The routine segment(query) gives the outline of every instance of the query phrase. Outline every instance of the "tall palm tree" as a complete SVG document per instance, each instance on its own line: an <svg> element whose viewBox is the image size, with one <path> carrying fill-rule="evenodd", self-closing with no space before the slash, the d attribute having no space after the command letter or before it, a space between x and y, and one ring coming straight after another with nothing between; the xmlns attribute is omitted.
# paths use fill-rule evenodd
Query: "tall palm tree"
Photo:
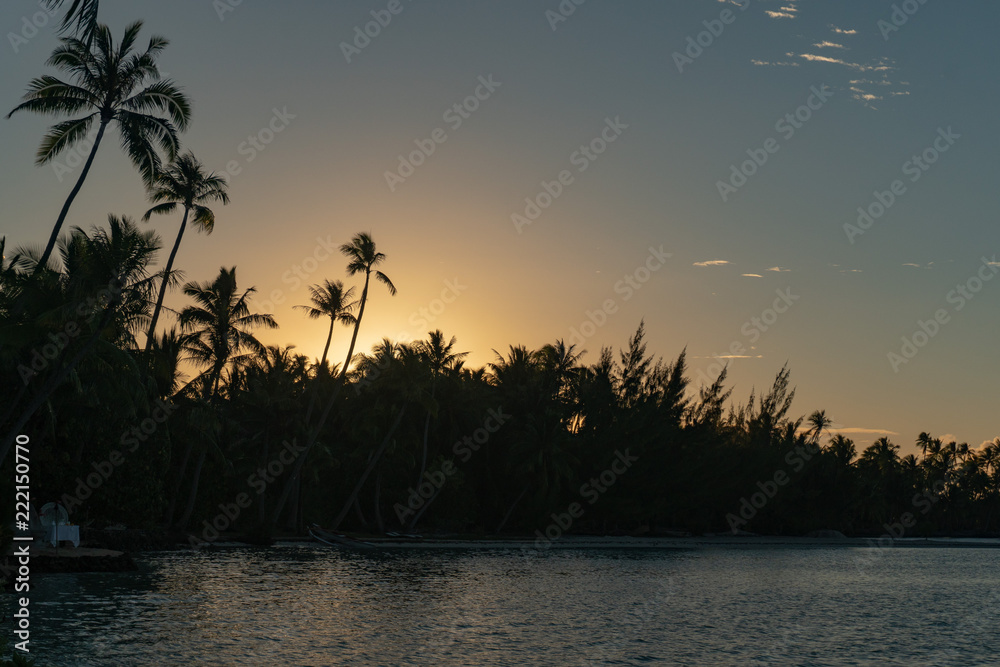
<svg viewBox="0 0 1000 667"><path fill-rule="evenodd" d="M374 268L385 260L386 256L377 250L371 235L367 233L358 233L349 244L343 244L339 250L349 258L348 275L365 274L365 280L358 313L354 325L354 329L346 360L341 372L337 385L327 400L323 410L310 430L305 450L296 461L292 476L299 475L305 460L318 439L344 384L357 339L367 300L371 276L374 270L377 280L384 283L392 295L396 295L396 289L391 280L384 273ZM285 491L278 504L284 503L291 486L286 484Z"/></svg>
<svg viewBox="0 0 1000 667"><path fill-rule="evenodd" d="M204 204L211 202L229 203L226 179L213 173L206 173L203 166L191 152L187 151L181 155L164 171L157 173L149 193L150 201L155 204L142 218L147 222L153 214L162 215L174 212L179 205L185 210L180 227L163 273L163 277L147 335L145 349L148 353L155 339L155 330L170 279L172 267L189 219L198 230L210 235L214 228L215 213Z"/></svg>
<svg viewBox="0 0 1000 667"><path fill-rule="evenodd" d="M374 269L386 259L384 253L378 252L370 233L358 233L348 244L341 245L340 251L349 259L347 271L351 276L363 273L365 277L363 288L359 302L359 308L346 360L341 372L341 379L345 378L353 354L359 330L366 306L371 276L375 274L376 279L386 285L390 295L395 295L397 291L393 283L382 271Z"/></svg>
<svg viewBox="0 0 1000 667"><path fill-rule="evenodd" d="M326 317L330 319L330 325L325 345L319 367L326 368L327 358L335 324L339 322L345 325L351 325L356 323L356 319L351 312L357 303L352 300L354 293L354 287L349 288L345 291L343 282L325 280L322 285L313 285L309 287L312 305L299 305L294 307L304 311L312 320Z"/></svg>
<svg viewBox="0 0 1000 667"><path fill-rule="evenodd" d="M236 279L236 267L227 270L222 266L219 276L210 283L190 282L184 286L184 293L195 300L196 304L183 309L179 318L182 329L189 333L185 341L185 348L193 361L210 368L202 376L202 399L210 404L218 394L222 375L227 366L236 368L266 354L266 347L249 331L256 327L278 328L272 315L249 312L249 298L256 290L252 286L240 294ZM177 524L182 527L186 525L193 511L208 448L203 443L193 472L186 510ZM191 439L184 457L185 462L194 443Z"/></svg>
<svg viewBox="0 0 1000 667"><path fill-rule="evenodd" d="M177 131L186 129L190 120L190 104L183 92L169 79L162 79L156 63L159 54L169 43L164 37L152 36L144 53L133 52L143 22L136 22L127 27L120 43L115 45L110 29L102 24L95 26L91 41L65 36L46 64L71 75L71 84L48 74L32 80L20 104L8 114L8 118L20 111L59 116L86 112L86 115L54 124L43 139L36 156L36 165L47 164L65 150L85 139L96 122L98 130L88 158L75 185L64 203L38 265L44 268L53 250L66 217L90 170L108 125L114 123L119 131L123 148L148 185L152 182L161 164L156 148L162 149L171 161L176 157L179 143Z"/></svg>

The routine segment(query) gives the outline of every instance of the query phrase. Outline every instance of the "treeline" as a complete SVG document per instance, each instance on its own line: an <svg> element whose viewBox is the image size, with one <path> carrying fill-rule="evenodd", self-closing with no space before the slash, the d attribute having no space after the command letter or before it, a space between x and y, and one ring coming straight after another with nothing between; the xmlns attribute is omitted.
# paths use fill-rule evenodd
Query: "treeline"
<svg viewBox="0 0 1000 667"><path fill-rule="evenodd" d="M38 501L59 499L82 524L173 527L210 541L222 529L263 535L316 523L368 532L407 530L558 535L564 532L636 533L745 531L790 534L830 528L850 534L880 533L910 512L914 534L998 531L1000 520L1000 439L979 450L920 434L921 456L900 456L899 447L883 437L860 453L844 435L828 436L830 420L819 410L805 419L788 417L794 393L783 368L770 388L733 405L724 372L711 387L691 387L684 353L668 364L647 354L642 325L619 353L603 348L592 365L580 363L580 350L559 341L535 351L514 345L484 368L467 368L457 341L437 331L409 345L384 340L368 353L354 355L348 371L325 359L311 360L289 348L265 347L252 335L255 327L276 325L269 315L253 313L252 291L237 288L236 269L223 269L211 283L185 285L190 304L179 312L180 327L157 336L148 352L138 343L155 307L155 236L126 219L112 218L106 228L75 232L59 244L63 268L38 268L28 252L14 252L0 271L6 469L10 467L9 444L18 433L30 438L34 489ZM356 339L373 274L373 259L385 260L365 234L342 248L361 279L363 301L337 281L315 286L304 314L323 318L331 336L339 329ZM201 372L184 378L184 359Z"/></svg>
<svg viewBox="0 0 1000 667"><path fill-rule="evenodd" d="M18 111L71 117L53 126L39 148L38 163L47 163L97 130L96 139L42 251L0 246L0 463L3 485L11 485L12 444L29 443L34 503L60 500L78 523L100 527L115 524L185 530L206 541L227 530L266 535L316 522L339 529L561 534L565 532L636 533L744 531L790 534L830 528L851 534L878 533L908 515L913 533L997 532L1000 521L1000 439L979 450L920 434L921 456L899 456L899 446L882 438L860 453L843 435L828 436L830 421L822 411L794 419L788 368L779 371L772 386L735 404L723 373L710 387L692 387L683 352L669 364L647 353L643 325L618 353L602 348L592 364L581 363L582 351L559 340L536 351L513 345L484 368L467 368L458 342L437 330L414 344L384 340L372 350L355 355L355 346L373 290L395 294L396 286L382 270L387 261L370 234L357 234L341 247L354 288L334 279L312 286L302 312L327 326L327 343L319 360L258 342L255 331L278 326L270 314L255 312L252 288L240 287L235 266L181 287L187 301L174 318L163 304L167 291L179 287L174 261L188 225L209 234L229 197L226 179L207 172L191 152L180 151L179 133L190 124L190 104L179 87L161 78L155 62L168 41L154 36L144 50L136 50L141 24L132 24L117 44L107 27L86 22L65 38L48 63L70 79L47 76L33 80ZM114 132L142 178L152 206L143 216L172 215L181 223L162 269L156 268L163 245L158 235L126 216L110 216L105 226L63 228L106 132ZM341 363L327 356L339 324L351 335L348 354Z"/></svg>

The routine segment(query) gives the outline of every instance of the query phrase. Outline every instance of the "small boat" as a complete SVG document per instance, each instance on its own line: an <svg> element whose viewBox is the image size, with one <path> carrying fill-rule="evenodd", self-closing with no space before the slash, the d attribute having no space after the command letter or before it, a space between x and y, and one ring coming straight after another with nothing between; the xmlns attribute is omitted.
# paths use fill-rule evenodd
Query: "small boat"
<svg viewBox="0 0 1000 667"><path fill-rule="evenodd" d="M364 550L369 550L377 548L374 544L360 540L351 537L326 530L316 524L312 524L308 530L310 535L316 540L329 546L342 547Z"/></svg>

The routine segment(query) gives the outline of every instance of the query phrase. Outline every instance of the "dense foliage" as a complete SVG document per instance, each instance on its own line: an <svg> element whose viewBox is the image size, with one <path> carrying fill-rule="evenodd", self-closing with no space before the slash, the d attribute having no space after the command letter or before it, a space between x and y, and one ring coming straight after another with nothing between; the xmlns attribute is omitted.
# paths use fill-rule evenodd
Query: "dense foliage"
<svg viewBox="0 0 1000 667"><path fill-rule="evenodd" d="M224 179L206 172L193 154L178 151L176 131L187 127L189 103L171 82L160 81L154 60L167 41L154 37L147 49L126 59L142 25L132 25L117 48L106 26L95 25L89 38L66 37L50 63L73 77L71 84L45 77L32 83L19 110L90 116L57 124L43 142L42 160L82 141L91 124L116 126L154 205L145 215L184 213L165 270L155 271L162 240L127 217L111 216L104 227L61 229L91 167L89 160L55 222L46 251L0 249L0 465L8 485L15 437L30 437L35 503L60 499L77 523L175 527L211 541L221 529L263 534L316 522L340 528L379 532L396 529L557 534L576 532L746 531L795 534L817 529L880 534L901 524L914 534L1000 531L1000 439L980 449L919 435L920 456L900 456L900 448L883 437L859 454L850 438L827 433L831 422L821 410L795 419L788 368L779 370L772 387L734 404L723 373L711 387L691 386L684 352L668 363L647 353L643 325L618 353L602 348L592 364L581 363L582 351L559 340L536 351L513 345L485 368L467 368L457 341L436 330L414 344L384 340L368 353L352 354L373 290L397 291L383 269L389 262L369 234L356 234L340 248L360 294L333 277L314 287L304 313L330 327L322 359L312 361L291 348L265 347L254 331L277 326L271 315L254 311L253 288L240 287L235 266L182 287L188 303L169 330L162 298L178 281L172 265L187 222L210 232L217 218L208 205L229 203ZM326 358L338 324L351 329L350 352L342 365Z"/></svg>
<svg viewBox="0 0 1000 667"><path fill-rule="evenodd" d="M192 303L180 313L181 328L159 335L147 356L137 340L155 306L157 277L150 272L159 241L126 218L110 218L107 227L75 232L59 244L63 268L36 270L29 253L13 252L0 271L2 308L5 467L15 433L31 437L36 498L61 499L79 523L177 526L211 539L203 521L231 515L217 525L262 533L315 521L361 530L428 529L479 532L543 530L575 502L584 510L571 522L573 531L725 531L800 533L824 527L850 533L880 532L910 512L917 532L997 531L1000 520L1000 443L977 450L920 434L921 456L899 456L899 446L881 438L858 455L850 439L825 433L830 421L819 411L806 420L789 418L793 395L787 368L780 371L770 389L733 406L723 377L696 392L687 379L685 354L667 364L647 354L642 325L618 354L604 348L593 365L581 364L578 350L559 341L534 351L514 345L486 368L466 368L456 341L435 330L426 340L404 345L385 340L369 353L356 356L349 371L310 360L289 348L265 347L252 335L255 327L276 325L269 316L252 311L252 290L239 289L235 269L223 269L214 281L183 288ZM313 291L313 309L346 326L357 325L354 303L329 303L330 287ZM188 382L181 372L185 358L199 371Z"/></svg>

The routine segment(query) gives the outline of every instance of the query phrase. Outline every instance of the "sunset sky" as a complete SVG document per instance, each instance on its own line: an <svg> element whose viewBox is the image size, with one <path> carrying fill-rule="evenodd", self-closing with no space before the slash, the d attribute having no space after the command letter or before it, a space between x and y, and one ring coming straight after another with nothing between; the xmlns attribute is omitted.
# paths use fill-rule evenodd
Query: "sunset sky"
<svg viewBox="0 0 1000 667"><path fill-rule="evenodd" d="M291 308L308 301L307 284L346 277L342 255L325 251L369 230L388 259L383 268L400 290L395 298L375 284L357 347L364 352L381 338L416 339L439 327L479 366L513 343L535 348L560 338L579 342L591 364L602 346L621 347L645 318L649 350L670 360L686 347L695 381L718 374L718 356L727 358L737 401L768 385L786 361L797 389L795 415L822 408L861 446L885 434L910 454L919 431L976 445L1000 434L996 371L1000 325L1000 226L997 215L998 6L986 4L875 0L707 0L676 2L589 0L544 1L262 2L258 0L102 0L101 13L118 40L127 22L144 19L143 44L155 32L171 39L160 65L194 100L193 124L183 141L211 170L230 174L232 205L217 208L214 234L187 233L176 261L186 280L210 281L222 266L236 265L239 284L254 287L282 327L259 338L319 357L327 327ZM42 246L79 171L69 154L50 166L33 167L35 150L51 119L22 114L0 121L2 225L9 246ZM51 21L33 34L39 1L9 0L0 7L0 105L5 113L16 104L58 41ZM148 207L140 179L111 137L105 141L66 225L89 228L113 213L140 218ZM180 221L179 216L153 219L168 253ZM331 358L344 357L351 332L337 328ZM166 305L180 308L186 301L175 291ZM418 167L400 168L419 147ZM874 214L859 226L859 206Z"/></svg>

